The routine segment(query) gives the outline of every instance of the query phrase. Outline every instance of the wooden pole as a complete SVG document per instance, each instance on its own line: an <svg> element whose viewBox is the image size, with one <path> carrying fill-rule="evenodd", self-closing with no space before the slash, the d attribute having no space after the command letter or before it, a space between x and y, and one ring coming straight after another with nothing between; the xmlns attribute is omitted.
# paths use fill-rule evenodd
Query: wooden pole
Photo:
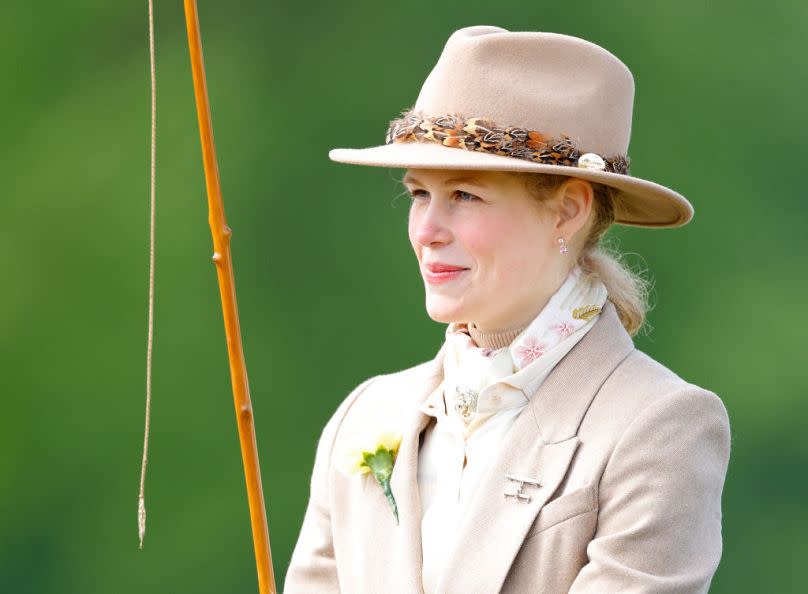
<svg viewBox="0 0 808 594"><path fill-rule="evenodd" d="M246 482L260 594L277 594L273 570L252 409L237 308L234 277L230 251L231 229L227 226L223 204L212 128L197 11L196 0L184 0L185 13L202 150L209 208L209 222L212 234L214 249L213 260L217 269L224 320L239 438Z"/></svg>

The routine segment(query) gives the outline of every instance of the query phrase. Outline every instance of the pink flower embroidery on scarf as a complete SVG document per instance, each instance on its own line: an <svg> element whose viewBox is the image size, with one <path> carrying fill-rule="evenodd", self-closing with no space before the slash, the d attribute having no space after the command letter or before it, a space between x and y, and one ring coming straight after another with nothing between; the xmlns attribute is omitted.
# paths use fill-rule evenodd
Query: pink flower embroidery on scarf
<svg viewBox="0 0 808 594"><path fill-rule="evenodd" d="M538 342L534 336L527 336L524 340L515 350L515 354L520 360L520 367L524 367L536 359L543 355L548 346Z"/></svg>
<svg viewBox="0 0 808 594"><path fill-rule="evenodd" d="M574 326L566 322L561 322L557 324L552 328L563 338L565 338L572 334L575 330Z"/></svg>
<svg viewBox="0 0 808 594"><path fill-rule="evenodd" d="M493 355L494 351L492 349L488 348L483 348L480 354L484 357L489 357L489 358Z"/></svg>

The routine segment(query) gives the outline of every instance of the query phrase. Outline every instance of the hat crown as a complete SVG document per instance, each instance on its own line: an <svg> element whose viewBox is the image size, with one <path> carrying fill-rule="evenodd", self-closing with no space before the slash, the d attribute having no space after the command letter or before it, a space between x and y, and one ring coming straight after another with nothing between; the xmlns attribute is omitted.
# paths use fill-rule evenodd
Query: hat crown
<svg viewBox="0 0 808 594"><path fill-rule="evenodd" d="M626 65L603 47L579 38L550 32L512 32L496 26L473 26L457 30L448 39L436 64L424 82L413 109L427 115L460 114L466 117L481 117L502 126L516 126L539 131L556 138L566 134L580 149L606 156L627 154L631 129L635 80Z"/></svg>
<svg viewBox="0 0 808 594"><path fill-rule="evenodd" d="M335 148L328 152L333 161L384 167L509 171L577 177L611 187L615 223L647 227L679 227L693 218L693 207L685 197L670 188L629 174L629 147L635 86L633 77L627 66L610 52L590 41L558 33L521 31L513 32L494 26L480 25L459 29L449 37L438 60L424 82L415 103L388 124L384 145L361 148Z"/></svg>

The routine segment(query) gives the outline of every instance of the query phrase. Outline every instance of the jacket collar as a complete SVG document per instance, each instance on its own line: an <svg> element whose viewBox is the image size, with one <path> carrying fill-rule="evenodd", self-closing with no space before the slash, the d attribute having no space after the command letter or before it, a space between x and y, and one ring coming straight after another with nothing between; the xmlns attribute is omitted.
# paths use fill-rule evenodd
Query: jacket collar
<svg viewBox="0 0 808 594"><path fill-rule="evenodd" d="M515 420L479 487L459 528L454 549L450 551L437 589L442 593L498 592L526 534L542 507L563 480L579 442L576 436L580 424L598 390L611 373L634 349L633 341L622 325L613 304L607 300L595 325L556 366ZM390 582L401 586L401 591L422 592L421 510L416 476L420 437L432 418L418 409L427 399L442 388L444 345L427 367L426 383L414 398L391 479L391 487L399 506L400 525L396 528L390 564L368 571L385 571ZM526 504L503 495L505 491L513 491L515 486L505 473L539 479L541 487L526 486L522 491L532 497ZM486 566L482 581L480 572L464 572L465 567ZM382 509L386 520L390 510Z"/></svg>

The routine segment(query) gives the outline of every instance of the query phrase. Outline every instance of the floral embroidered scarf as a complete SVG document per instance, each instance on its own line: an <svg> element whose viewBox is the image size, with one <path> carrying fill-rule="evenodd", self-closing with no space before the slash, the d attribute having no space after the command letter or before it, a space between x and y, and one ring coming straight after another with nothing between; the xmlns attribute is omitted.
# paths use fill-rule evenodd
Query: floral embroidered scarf
<svg viewBox="0 0 808 594"><path fill-rule="evenodd" d="M508 346L494 350L478 346L469 334L468 323L450 323L446 330L447 351L444 363L446 405L448 410L464 408L456 399L472 398L487 387L529 366L532 372L540 373L544 367L552 367L570 349L597 318L607 298L606 286L599 280L584 273L577 264L570 271L566 279L537 316ZM472 402L472 409L477 404Z"/></svg>

